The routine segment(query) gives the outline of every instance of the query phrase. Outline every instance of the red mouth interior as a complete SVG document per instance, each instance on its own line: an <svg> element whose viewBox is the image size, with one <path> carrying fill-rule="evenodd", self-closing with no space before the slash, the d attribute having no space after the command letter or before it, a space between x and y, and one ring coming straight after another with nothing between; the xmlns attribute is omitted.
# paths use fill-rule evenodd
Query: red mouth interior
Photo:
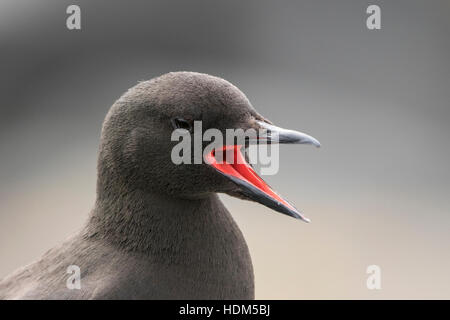
<svg viewBox="0 0 450 320"><path fill-rule="evenodd" d="M263 179L259 177L252 167L248 164L240 151L242 145L227 145L223 147L223 161L218 162L215 156L215 149L206 157L206 161L216 169L224 174L235 177L248 183L255 187L277 201L280 202L289 208L295 210L291 205L272 190Z"/></svg>

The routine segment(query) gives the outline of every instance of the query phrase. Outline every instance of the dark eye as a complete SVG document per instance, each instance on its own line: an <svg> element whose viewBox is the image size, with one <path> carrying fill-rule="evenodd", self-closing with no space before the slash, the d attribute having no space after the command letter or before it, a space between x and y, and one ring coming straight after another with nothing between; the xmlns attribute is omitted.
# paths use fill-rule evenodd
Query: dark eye
<svg viewBox="0 0 450 320"><path fill-rule="evenodd" d="M192 132L192 123L191 121L180 118L173 118L171 121L174 128L175 129L185 129L191 132Z"/></svg>

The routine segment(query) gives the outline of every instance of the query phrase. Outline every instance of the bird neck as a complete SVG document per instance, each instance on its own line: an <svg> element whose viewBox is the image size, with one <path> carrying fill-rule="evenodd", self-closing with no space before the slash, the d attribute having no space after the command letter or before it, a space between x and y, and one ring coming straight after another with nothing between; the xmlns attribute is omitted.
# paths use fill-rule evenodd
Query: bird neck
<svg viewBox="0 0 450 320"><path fill-rule="evenodd" d="M172 260L183 259L189 254L196 255L199 247L207 248L214 244L221 245L229 241L229 234L241 234L233 219L216 194L211 194L196 200L182 199L160 194L150 193L137 189L133 190L121 188L116 185L116 190L110 185L107 190L98 190L96 203L88 222L84 235L89 238L105 241L110 245L118 247L123 250L134 251L152 255L154 259L164 260L168 257Z"/></svg>

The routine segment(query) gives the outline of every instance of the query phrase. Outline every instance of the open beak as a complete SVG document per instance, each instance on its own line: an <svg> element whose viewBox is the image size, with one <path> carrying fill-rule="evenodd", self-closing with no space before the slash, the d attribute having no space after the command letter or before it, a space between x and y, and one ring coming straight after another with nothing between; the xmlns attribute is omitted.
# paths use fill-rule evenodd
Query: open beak
<svg viewBox="0 0 450 320"><path fill-rule="evenodd" d="M223 156L223 161L216 160L216 149L205 157L206 162L213 167L220 173L235 183L239 189L239 194L249 199L262 204L274 210L309 223L310 220L303 215L290 203L279 195L257 174L246 160L241 151L243 147L242 145L225 145L221 151ZM250 137L247 141L251 144L274 144L278 143L299 144L311 144L317 147L321 147L319 141L311 136L301 132L280 128L262 121L258 121L260 128L259 132L256 136Z"/></svg>

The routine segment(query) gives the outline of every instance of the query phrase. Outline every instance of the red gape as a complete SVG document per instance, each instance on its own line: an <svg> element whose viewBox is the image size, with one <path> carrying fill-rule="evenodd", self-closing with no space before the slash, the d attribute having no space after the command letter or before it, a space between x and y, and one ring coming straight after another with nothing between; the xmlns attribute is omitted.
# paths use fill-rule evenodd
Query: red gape
<svg viewBox="0 0 450 320"><path fill-rule="evenodd" d="M263 192L272 198L282 203L286 206L294 210L296 210L291 205L272 190L268 185L253 169L247 162L240 151L242 147L241 145L227 145L223 147L224 161L220 163L218 163L215 157L215 150L214 150L204 158L208 163L221 172L247 182ZM232 153L233 157L232 161L229 161L230 153Z"/></svg>

